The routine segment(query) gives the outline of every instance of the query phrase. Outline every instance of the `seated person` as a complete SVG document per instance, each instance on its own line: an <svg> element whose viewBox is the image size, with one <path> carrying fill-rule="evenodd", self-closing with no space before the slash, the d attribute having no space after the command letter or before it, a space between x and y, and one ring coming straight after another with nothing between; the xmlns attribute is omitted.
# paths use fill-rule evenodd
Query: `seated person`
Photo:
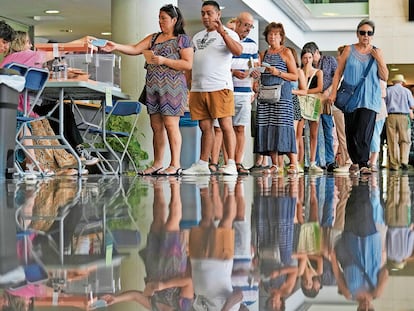
<svg viewBox="0 0 414 311"><path fill-rule="evenodd" d="M50 56L46 53L38 51L31 51L32 45L27 32L17 31L15 39L11 43L6 55L2 62L0 63L0 67L13 62L20 63L32 67L42 67ZM64 134L68 141L81 158L81 161L86 165L96 165L99 159L90 155L83 147L83 140L76 125L72 111L69 106L69 109L65 109ZM50 105L42 105L40 106L36 106L32 115L33 117L37 117L37 113L44 115L52 109ZM50 125L55 133L59 131L59 123L50 119ZM21 98L18 109L20 112L24 110L22 95ZM52 116L58 118L59 111L55 110ZM27 110L31 106L28 104ZM55 102L51 105L54 106Z"/></svg>

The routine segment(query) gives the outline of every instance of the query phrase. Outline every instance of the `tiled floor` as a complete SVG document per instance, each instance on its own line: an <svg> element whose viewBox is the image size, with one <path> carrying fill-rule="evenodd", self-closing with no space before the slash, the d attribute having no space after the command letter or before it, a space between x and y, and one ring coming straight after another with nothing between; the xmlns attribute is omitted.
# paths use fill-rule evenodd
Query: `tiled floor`
<svg viewBox="0 0 414 311"><path fill-rule="evenodd" d="M80 179L53 178L32 183L5 180L0 182L0 286L4 299L0 299L0 305L6 301L13 303L12 310L20 310L16 302L33 295L35 310L61 310L65 305L87 310L91 302L109 293L118 297L104 296L106 300L115 302L110 310L173 310L162 304L173 305L176 310L254 310L265 310L266 302L276 308L283 300L287 310L356 310L358 299L372 300L375 310L413 310L414 259L413 204L414 172L382 172L371 176L303 175L296 177L258 175L241 177L223 176L179 177L104 177L95 175ZM130 302L117 302L121 298Z"/></svg>

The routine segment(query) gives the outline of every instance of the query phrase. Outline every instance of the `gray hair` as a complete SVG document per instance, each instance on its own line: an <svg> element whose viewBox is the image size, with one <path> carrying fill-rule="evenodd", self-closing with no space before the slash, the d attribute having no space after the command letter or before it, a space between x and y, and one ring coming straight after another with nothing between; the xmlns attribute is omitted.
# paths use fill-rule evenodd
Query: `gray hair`
<svg viewBox="0 0 414 311"><path fill-rule="evenodd" d="M358 31L361 26L365 25L369 25L373 30L375 33L375 24L372 20L366 19L364 19L360 21L358 25L356 30Z"/></svg>

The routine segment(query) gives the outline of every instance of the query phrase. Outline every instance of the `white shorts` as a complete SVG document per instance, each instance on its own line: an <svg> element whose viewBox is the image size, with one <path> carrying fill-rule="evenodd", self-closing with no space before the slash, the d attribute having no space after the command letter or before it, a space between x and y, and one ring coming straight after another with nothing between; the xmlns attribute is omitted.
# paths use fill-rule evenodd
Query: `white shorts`
<svg viewBox="0 0 414 311"><path fill-rule="evenodd" d="M235 109L235 114L232 119L233 119L233 126L248 126L250 125L251 115L251 99L252 97L250 93L241 95L235 93L234 97Z"/></svg>
<svg viewBox="0 0 414 311"><path fill-rule="evenodd" d="M235 110L235 114L232 118L233 126L249 126L251 121L251 107L252 109L251 100L251 94L246 95L237 95L239 94L234 95ZM213 124L214 127L220 127L219 123L217 119L214 119Z"/></svg>

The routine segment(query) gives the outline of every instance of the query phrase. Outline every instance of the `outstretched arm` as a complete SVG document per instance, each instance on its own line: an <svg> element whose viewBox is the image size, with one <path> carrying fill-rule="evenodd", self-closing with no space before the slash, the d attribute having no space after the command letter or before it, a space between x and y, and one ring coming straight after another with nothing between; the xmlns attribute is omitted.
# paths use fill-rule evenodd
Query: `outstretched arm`
<svg viewBox="0 0 414 311"><path fill-rule="evenodd" d="M150 309L151 305L149 298L143 295L143 292L134 290L130 290L122 293L118 295L105 295L100 298L101 299L106 301L108 305L110 305L121 302L130 301L134 301L139 303L145 307L149 309Z"/></svg>

